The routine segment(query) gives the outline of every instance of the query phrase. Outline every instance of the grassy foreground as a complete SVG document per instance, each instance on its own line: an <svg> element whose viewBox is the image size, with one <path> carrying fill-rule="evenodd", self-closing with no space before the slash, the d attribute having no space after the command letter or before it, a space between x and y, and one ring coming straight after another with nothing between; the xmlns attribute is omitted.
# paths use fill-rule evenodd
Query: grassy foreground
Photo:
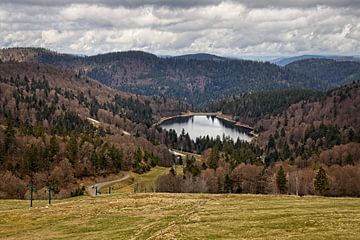
<svg viewBox="0 0 360 240"><path fill-rule="evenodd" d="M143 239L288 239L359 239L360 233L360 199L344 198L300 197L288 196L184 194L138 193L140 194L123 194L105 195L94 198L87 196L55 201L52 206L46 207L46 201L36 201L32 210L28 206L28 201L14 200L0 200L0 239L7 239Z"/></svg>

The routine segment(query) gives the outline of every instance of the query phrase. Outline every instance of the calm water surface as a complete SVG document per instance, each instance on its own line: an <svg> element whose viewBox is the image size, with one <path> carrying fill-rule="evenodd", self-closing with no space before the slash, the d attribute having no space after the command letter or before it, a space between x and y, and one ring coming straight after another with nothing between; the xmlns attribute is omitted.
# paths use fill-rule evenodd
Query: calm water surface
<svg viewBox="0 0 360 240"><path fill-rule="evenodd" d="M231 138L235 141L239 138L241 140L247 141L251 141L252 138L249 134L249 130L236 126L232 123L215 117L200 115L201 116L179 117L175 118L164 121L160 126L167 130L174 129L178 135L181 134L183 128L187 132L192 140L194 140L198 137L203 136L201 137L207 136L215 138L218 136L222 137L223 135L227 136Z"/></svg>

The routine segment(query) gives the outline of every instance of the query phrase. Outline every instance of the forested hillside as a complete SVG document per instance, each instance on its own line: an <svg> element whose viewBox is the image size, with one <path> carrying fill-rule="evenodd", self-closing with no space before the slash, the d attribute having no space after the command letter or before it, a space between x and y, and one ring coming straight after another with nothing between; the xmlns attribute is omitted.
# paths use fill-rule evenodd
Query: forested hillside
<svg viewBox="0 0 360 240"><path fill-rule="evenodd" d="M330 87L335 87L349 83L355 80L360 80L360 62L352 61L338 61L330 59L308 59L306 60L296 61L286 65L286 68L298 73L303 74L309 78L322 82Z"/></svg>
<svg viewBox="0 0 360 240"><path fill-rule="evenodd" d="M360 94L360 85L358 81L353 83L328 92L321 100L307 103L303 101L293 105L281 114L275 117L271 117L267 119L260 120L256 125L260 132L261 132L257 141L263 146L269 147L269 142L275 154L286 154L282 159L291 159L300 165L305 166L311 165L311 161L324 149L330 149L334 146L359 140L360 126L359 114ZM342 156L337 159L339 164L344 160ZM358 160L357 158L352 160Z"/></svg>
<svg viewBox="0 0 360 240"><path fill-rule="evenodd" d="M161 58L149 53L135 51L111 53L87 57L78 57L51 52L41 49L23 49L4 49L0 51L0 60L5 61L11 60L22 61L29 61L53 64L57 66L69 67L107 85L129 92L146 95L161 95L181 100L185 100L197 105L206 105L207 101L220 97L247 92L255 92L274 89L295 88L308 88L323 89L328 87L321 82L311 79L288 69L279 67L274 64L241 60L200 60L196 58ZM24 57L27 53L33 57Z"/></svg>
<svg viewBox="0 0 360 240"><path fill-rule="evenodd" d="M86 77L71 71L58 69L49 65L29 63L0 63L0 176L2 180L0 184L0 197L24 198L29 190L28 185L33 184L38 189L51 185L55 187L56 196L63 197L81 193L81 189L77 189L77 180L84 177L105 175L123 170L133 170L139 172L147 171L153 166L157 165L168 166L172 165L172 157L165 145L154 145L141 136L146 136L148 127L159 118L159 111L178 113L178 103L162 99L139 97L114 90Z"/></svg>
<svg viewBox="0 0 360 240"><path fill-rule="evenodd" d="M276 115L287 109L291 105L298 102L306 100L307 101L314 101L324 95L324 93L319 91L302 89L287 89L283 90L277 90L262 92L240 94L240 96L235 96L221 100L210 105L209 109L214 112L219 111L234 116L235 119L243 123L246 123L252 125L258 120L266 116Z"/></svg>

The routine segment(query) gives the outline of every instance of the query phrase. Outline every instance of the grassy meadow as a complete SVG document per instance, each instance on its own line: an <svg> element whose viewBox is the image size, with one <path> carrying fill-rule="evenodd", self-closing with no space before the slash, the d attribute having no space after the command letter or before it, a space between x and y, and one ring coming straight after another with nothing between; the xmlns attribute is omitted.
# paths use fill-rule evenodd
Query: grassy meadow
<svg viewBox="0 0 360 240"><path fill-rule="evenodd" d="M20 200L0 200L0 239L7 239L123 239L359 239L360 233L360 199L346 198L301 197L289 196L245 195L176 194L154 193L119 193L94 197L86 196L54 201L52 205L47 207L47 201L34 201L34 208L29 208L28 201Z"/></svg>
<svg viewBox="0 0 360 240"><path fill-rule="evenodd" d="M352 198L336 198L254 195L230 195L147 193L134 193L134 186L139 185L151 190L157 177L168 172L169 168L156 167L149 172L141 175L130 172L130 178L124 181L112 185L113 191L112 195L105 194L95 197L85 196L61 200L54 200L52 205L48 206L46 201L34 201L34 207L29 209L29 201L21 200L0 200L0 239L77 239L81 240L90 239L328 239L359 239L360 233L360 199ZM179 167L176 172L181 173L183 169Z"/></svg>

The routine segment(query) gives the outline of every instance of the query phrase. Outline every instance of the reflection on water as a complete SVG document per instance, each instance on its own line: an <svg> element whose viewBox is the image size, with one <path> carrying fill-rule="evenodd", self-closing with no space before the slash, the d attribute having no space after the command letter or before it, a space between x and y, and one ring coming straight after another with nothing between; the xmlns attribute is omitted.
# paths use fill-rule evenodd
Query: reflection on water
<svg viewBox="0 0 360 240"><path fill-rule="evenodd" d="M207 116L202 115L198 116L190 116L178 117L167 120L163 122L160 126L167 130L174 129L178 135L181 134L183 128L189 134L190 138L194 140L198 137L203 136L201 137L207 136L215 138L218 136L222 137L223 135L228 136L235 141L239 138L241 140L247 141L251 141L252 138L249 134L249 130L236 126L232 123L218 118L213 116Z"/></svg>

